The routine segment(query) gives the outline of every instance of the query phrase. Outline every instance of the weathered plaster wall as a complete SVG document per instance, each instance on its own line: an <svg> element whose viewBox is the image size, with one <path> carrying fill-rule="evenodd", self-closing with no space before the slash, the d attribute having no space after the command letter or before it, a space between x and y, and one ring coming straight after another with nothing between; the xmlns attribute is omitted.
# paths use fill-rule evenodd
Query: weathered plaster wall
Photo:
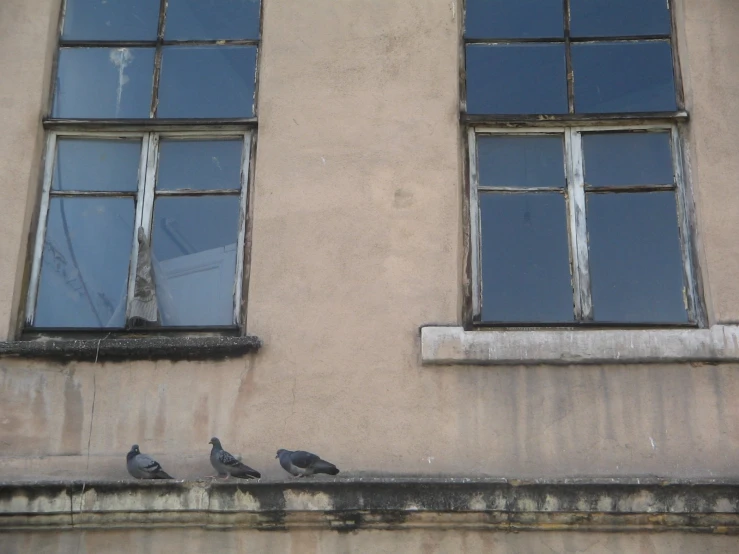
<svg viewBox="0 0 739 554"><path fill-rule="evenodd" d="M265 0L264 39L261 59L252 259L248 304L248 330L266 342L260 353L225 362L89 364L0 360L0 472L8 478L57 477L125 477L123 454L136 441L178 478L210 474L207 440L214 435L271 478L282 474L273 457L277 447L313 449L339 465L345 472L439 473L539 476L599 474L603 475L728 476L739 470L739 380L735 366L533 367L421 367L418 327L427 323L457 324L460 313L462 194L458 116L458 5L447 0L354 0L301 3ZM689 102L692 172L697 198L702 261L713 322L735 320L739 311L738 269L739 196L735 194L738 159L731 122L739 118L738 5L732 0L683 1L680 25ZM29 191L37 191L41 105L48 75L48 42L58 8L54 0L6 0L0 3L0 114L5 130L0 139L0 218L4 240L0 256L0 334L7 334L20 293Z"/></svg>
<svg viewBox="0 0 739 554"><path fill-rule="evenodd" d="M22 554L28 552L42 552L50 554L110 554L122 552L152 553L165 552L209 552L249 554L280 552L295 554L359 553L457 554L463 552L485 552L489 554L564 554L576 552L583 554L607 554L627 552L633 554L694 554L698 552L716 554L734 554L739 547L739 537L713 536L673 533L625 535L610 533L539 532L527 533L482 533L471 531L397 531L393 532L369 531L341 534L331 531L264 532L260 531L226 532L220 530L178 529L174 530L107 532L70 532L60 536L50 533L33 534L25 533L12 533L0 535L0 540L6 554Z"/></svg>
<svg viewBox="0 0 739 554"><path fill-rule="evenodd" d="M678 13L682 12L679 26L687 108L691 115L689 139L689 157L700 232L699 237L702 248L702 264L708 299L709 315L714 322L739 322L739 242L739 196L736 189L739 184L739 154L736 147L736 122L739 115L739 35L736 31L739 26L739 7L734 0L682 0L678 3Z"/></svg>
<svg viewBox="0 0 739 554"><path fill-rule="evenodd" d="M61 0L5 0L0 3L0 170L0 278L0 337L5 338L12 333L22 296L22 287L31 222L35 212L44 134L40 124L43 107L48 97L54 43L50 38L56 35Z"/></svg>

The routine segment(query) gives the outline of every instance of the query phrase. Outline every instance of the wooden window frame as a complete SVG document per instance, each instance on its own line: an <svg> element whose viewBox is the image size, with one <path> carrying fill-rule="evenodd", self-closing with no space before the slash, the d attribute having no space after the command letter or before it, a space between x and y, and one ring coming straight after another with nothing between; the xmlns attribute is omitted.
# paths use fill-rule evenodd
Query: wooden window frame
<svg viewBox="0 0 739 554"><path fill-rule="evenodd" d="M52 70L50 91L42 124L46 132L43 166L32 250L29 254L24 281L27 285L23 305L16 329L16 334L25 337L56 335L64 337L96 336L107 332L107 336L131 333L130 328L47 328L33 327L38 297L38 291L50 199L55 196L131 197L135 199L135 231L141 223L150 241L154 196L240 195L236 269L233 295L234 299L232 325L182 327L160 326L136 328L135 334L146 333L167 335L182 333L244 334L246 325L246 301L250 260L251 209L249 200L253 186L257 133L257 111L259 88L259 73L264 7L260 0L257 38L241 39L165 40L167 0L158 0L157 36L152 40L71 40L62 38L68 0L62 0L56 32L56 48ZM256 51L252 116L231 118L156 118L163 47L174 46L253 46ZM151 105L148 118L65 118L51 117L56 93L59 59L62 49L87 48L123 48L148 47L154 49L154 58ZM51 183L56 153L56 142L59 137L93 138L142 138L137 191L133 193L73 191L51 191ZM156 176L159 138L213 139L230 137L243 140L240 190L210 191L154 191ZM132 238L131 258L127 283L126 322L130 313L134 290L138 252L138 241L134 231Z"/></svg>
<svg viewBox="0 0 739 554"><path fill-rule="evenodd" d="M541 327L606 326L627 327L632 326L665 327L676 326L668 324L610 324L594 322L588 258L587 227L583 170L582 133L617 131L665 131L670 133L674 184L669 186L641 186L628 189L635 191L645 191L654 189L675 190L680 248L683 264L683 279L688 323L675 325L706 327L706 317L702 302L692 246L692 205L684 172L680 130L675 120L637 124L625 119L596 125L573 120L567 124L551 122L543 126L517 126L469 125L467 131L469 182L468 218L470 231L471 325L486 327ZM486 322L481 319L483 292L481 268L481 217L479 205L479 192L520 193L534 193L555 190L565 194L574 311L575 321L540 324L524 323ZM563 137L566 184L565 190L550 188L480 187L477 159L477 136L491 136L554 135Z"/></svg>
<svg viewBox="0 0 739 554"><path fill-rule="evenodd" d="M218 130L205 126L184 131L180 129L173 131L133 130L83 131L65 130L49 132L47 139L42 191L38 224L36 230L29 283L25 307L25 330L39 332L46 330L34 326L48 215L51 198L58 197L71 198L94 197L104 197L135 198L134 230L143 227L147 240L151 240L155 197L239 196L239 225L236 246L236 273L234 278L232 326L240 327L244 322L243 304L248 203L254 142L254 130L246 128L240 130L228 129ZM52 191L52 184L57 142L59 137L85 139L142 139L142 149L139 161L137 188L135 192L60 191ZM160 139L202 140L237 139L243 141L239 188L223 190L178 190L156 191ZM138 242L135 231L132 235L132 244L127 281L126 322L131 312L138 259ZM180 329L179 327L158 326L147 329L151 331ZM213 329L213 326L203 326L204 330ZM75 331L73 326L64 330ZM99 332L109 328L98 328ZM96 329L84 329L91 332ZM124 329L115 328L118 332Z"/></svg>

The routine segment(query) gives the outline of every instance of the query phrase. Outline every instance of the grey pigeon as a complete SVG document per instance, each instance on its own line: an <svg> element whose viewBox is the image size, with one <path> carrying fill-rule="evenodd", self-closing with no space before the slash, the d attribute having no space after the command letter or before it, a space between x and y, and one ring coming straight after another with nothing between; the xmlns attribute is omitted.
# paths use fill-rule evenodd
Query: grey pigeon
<svg viewBox="0 0 739 554"><path fill-rule="evenodd" d="M128 472L137 479L175 479L165 472L160 464L150 457L140 452L138 445L134 444L126 455Z"/></svg>
<svg viewBox="0 0 739 554"><path fill-rule="evenodd" d="M208 443L213 445L210 456L210 461L212 465L220 475L226 475L226 479L230 476L245 479L260 478L261 474L257 471L242 463L228 452L223 450L219 438L213 437Z"/></svg>
<svg viewBox="0 0 739 554"><path fill-rule="evenodd" d="M281 449L276 452L280 465L288 472L294 476L301 477L310 476L317 473L323 473L331 475L335 475L339 473L339 469L334 465L309 452L303 451L293 451Z"/></svg>

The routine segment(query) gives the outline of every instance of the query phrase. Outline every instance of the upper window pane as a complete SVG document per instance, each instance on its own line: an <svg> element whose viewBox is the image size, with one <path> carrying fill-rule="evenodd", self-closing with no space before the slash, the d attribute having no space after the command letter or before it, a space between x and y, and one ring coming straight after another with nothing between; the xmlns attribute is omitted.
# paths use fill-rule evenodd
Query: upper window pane
<svg viewBox="0 0 739 554"><path fill-rule="evenodd" d="M233 323L234 287L240 199L238 195L169 198L160 196L155 203L153 229L153 244L155 281L163 326L214 325L229 325Z"/></svg>
<svg viewBox="0 0 739 554"><path fill-rule="evenodd" d="M254 100L256 57L256 48L252 46L172 46L163 48L162 69L160 83L158 117L165 118L248 118L254 115Z"/></svg>
<svg viewBox="0 0 739 554"><path fill-rule="evenodd" d="M128 272L133 236L134 202L132 198L65 198L55 197L50 200L34 327L123 327L125 319Z"/></svg>
<svg viewBox="0 0 739 554"><path fill-rule="evenodd" d="M571 28L571 35L575 37L604 37L627 36L660 35L669 35L671 28L670 17L667 0L570 0Z"/></svg>
<svg viewBox="0 0 739 554"><path fill-rule="evenodd" d="M482 288L482 320L486 322L528 322L535 323L568 322L574 320L573 297L570 279L567 226L564 195L560 193L528 193L518 194L480 193Z"/></svg>
<svg viewBox="0 0 739 554"><path fill-rule="evenodd" d="M57 150L52 183L52 190L71 191L136 191L138 187L138 176L141 151L141 139L94 140L71 138L59 138L57 142Z"/></svg>
<svg viewBox="0 0 739 554"><path fill-rule="evenodd" d="M159 165L156 189L163 190L190 189L195 190L240 189L243 140L162 140L160 144Z"/></svg>
<svg viewBox="0 0 739 554"><path fill-rule="evenodd" d="M260 4L259 0L168 0L165 34L165 39L170 40L245 39L257 39L259 35L259 17Z"/></svg>
<svg viewBox="0 0 739 554"><path fill-rule="evenodd" d="M615 42L572 44L572 60L574 76L575 111L581 113L594 113L674 111L676 107L671 49L668 41L651 41L647 42Z"/></svg>
<svg viewBox="0 0 739 554"><path fill-rule="evenodd" d="M595 322L652 323L683 323L689 321L684 300L683 265L679 242L675 196L672 191L643 193L586 193L591 281L594 315Z"/></svg>
<svg viewBox="0 0 739 554"><path fill-rule="evenodd" d="M524 188L539 187L565 187L565 181L562 136L478 136L477 140L478 156L479 186L520 187Z"/></svg>
<svg viewBox="0 0 739 554"><path fill-rule="evenodd" d="M563 0L467 0L466 4L465 31L465 37L469 39L502 38L555 38L564 36L563 9Z"/></svg>
<svg viewBox="0 0 739 554"><path fill-rule="evenodd" d="M666 132L631 132L629 133L585 133L582 138L584 157L584 173L586 187L672 184L674 180L670 133Z"/></svg>
<svg viewBox="0 0 739 554"><path fill-rule="evenodd" d="M564 44L523 44L507 45L467 45L466 51L467 99L467 114L559 114L568 112Z"/></svg>
<svg viewBox="0 0 739 554"><path fill-rule="evenodd" d="M130 48L62 48L59 55L57 79L54 106L52 111L53 117L64 118L148 118L150 111L154 64L154 48Z"/></svg>
<svg viewBox="0 0 739 554"><path fill-rule="evenodd" d="M106 40L110 41L121 40L156 40L160 6L158 1L148 0L66 0L62 40Z"/></svg>

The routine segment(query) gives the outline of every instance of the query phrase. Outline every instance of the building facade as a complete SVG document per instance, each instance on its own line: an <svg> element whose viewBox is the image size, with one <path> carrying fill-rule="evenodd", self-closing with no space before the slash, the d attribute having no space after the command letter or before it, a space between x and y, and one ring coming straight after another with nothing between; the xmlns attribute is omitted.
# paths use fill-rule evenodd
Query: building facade
<svg viewBox="0 0 739 554"><path fill-rule="evenodd" d="M180 1L4 0L0 5L0 351L0 547L2 552L448 552L737 552L739 545L739 291L739 155L732 129L739 112L739 5L733 0L490 2L476 0L212 1ZM290 480L274 458L278 448L311 450L340 466L337 477ZM211 481L210 437L263 473L260 481ZM134 442L160 462L176 481L140 482L128 477L123 459Z"/></svg>

